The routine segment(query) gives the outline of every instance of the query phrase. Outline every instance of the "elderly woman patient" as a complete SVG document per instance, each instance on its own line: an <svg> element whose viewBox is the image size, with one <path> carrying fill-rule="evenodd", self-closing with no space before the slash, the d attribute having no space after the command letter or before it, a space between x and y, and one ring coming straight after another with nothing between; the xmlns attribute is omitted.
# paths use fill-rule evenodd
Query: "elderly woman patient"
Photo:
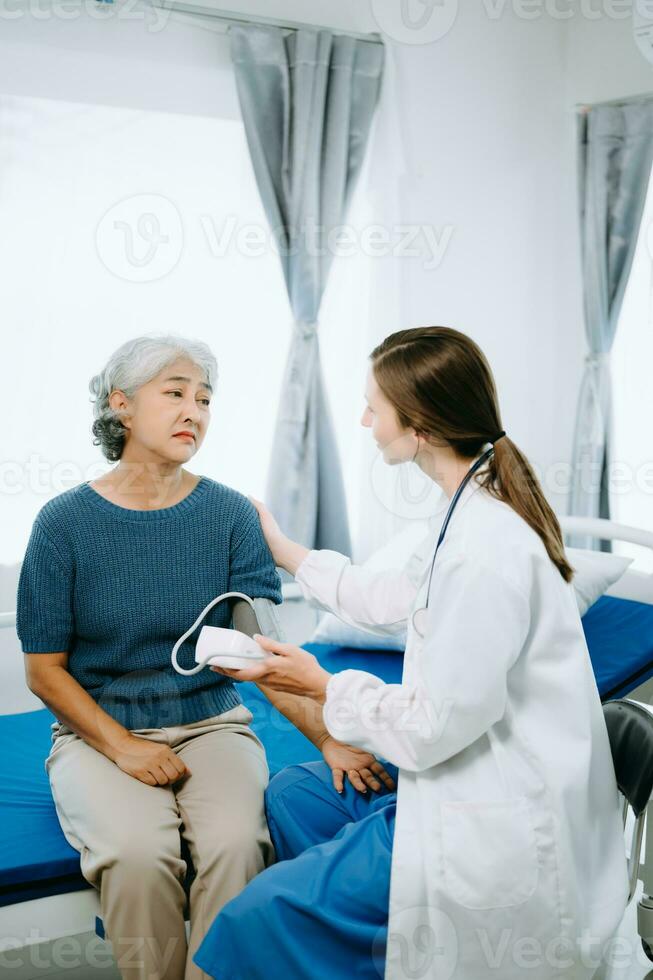
<svg viewBox="0 0 653 980"><path fill-rule="evenodd" d="M95 397L93 432L106 459L118 465L96 480L85 482L50 499L36 515L20 575L17 600L17 624L29 686L56 715L46 768L63 834L80 853L82 875L99 890L103 921L122 977L138 980L193 980L207 976L191 960L218 911L275 857L264 813L264 794L269 774L263 745L250 726L252 718L231 679L208 669L188 677L175 673L170 658L172 647L213 597L230 590L280 604L280 582L254 506L236 490L184 468L206 437L218 367L207 345L176 336L145 335L123 344L89 385ZM373 755L335 741L302 696L277 693L259 684L271 701L321 749L337 784L345 771L358 790L391 779ZM190 938L187 942L184 920L186 864L180 850L184 837L196 872L189 895ZM213 607L204 622L227 627L239 613L225 602ZM181 645L179 663L193 666L195 635Z"/></svg>

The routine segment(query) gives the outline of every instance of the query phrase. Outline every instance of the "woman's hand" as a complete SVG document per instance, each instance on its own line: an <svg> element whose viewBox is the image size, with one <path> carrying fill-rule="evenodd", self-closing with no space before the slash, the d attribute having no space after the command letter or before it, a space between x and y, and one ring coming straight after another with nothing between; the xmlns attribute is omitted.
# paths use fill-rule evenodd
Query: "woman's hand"
<svg viewBox="0 0 653 980"><path fill-rule="evenodd" d="M291 644L281 643L255 633L253 639L265 650L274 655L245 668L231 669L211 666L211 670L228 676L237 681L251 681L260 682L275 690L302 695L324 704L326 697L326 686L332 675L321 666L315 656L299 647Z"/></svg>
<svg viewBox="0 0 653 980"><path fill-rule="evenodd" d="M191 775L191 771L177 754L166 745L151 741L143 737L132 735L124 741L113 755L113 761L126 773L151 786L172 784L183 777Z"/></svg>
<svg viewBox="0 0 653 980"><path fill-rule="evenodd" d="M396 786L394 781L381 764L374 756L366 751L339 741L328 735L320 746L324 758L331 769L334 786L339 793L343 793L345 772L352 785L363 794L367 792L366 786L377 791L381 789L381 781L391 791L395 790Z"/></svg>

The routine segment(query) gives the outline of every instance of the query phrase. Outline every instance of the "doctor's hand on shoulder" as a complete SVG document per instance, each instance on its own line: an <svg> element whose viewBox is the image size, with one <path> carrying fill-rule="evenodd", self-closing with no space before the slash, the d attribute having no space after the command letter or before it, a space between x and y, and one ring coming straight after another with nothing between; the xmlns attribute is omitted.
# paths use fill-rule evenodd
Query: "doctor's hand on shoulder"
<svg viewBox="0 0 653 980"><path fill-rule="evenodd" d="M297 569L310 550L302 545L293 541L282 532L276 520L269 509L260 501L249 495L249 500L257 510L262 530L276 566L283 568L294 575Z"/></svg>

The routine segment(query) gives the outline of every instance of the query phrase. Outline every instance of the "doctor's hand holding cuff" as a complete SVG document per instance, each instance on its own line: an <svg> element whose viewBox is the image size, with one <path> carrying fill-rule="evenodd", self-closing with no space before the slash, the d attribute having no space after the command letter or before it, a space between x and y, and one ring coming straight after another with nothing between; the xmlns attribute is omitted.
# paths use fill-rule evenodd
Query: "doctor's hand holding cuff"
<svg viewBox="0 0 653 980"><path fill-rule="evenodd" d="M320 704L325 704L327 684L333 675L322 667L314 655L298 646L279 642L256 633L253 638L265 650L276 655L266 661L246 668L230 669L211 666L211 670L241 681L261 682L274 690L304 696ZM345 772L354 787L364 794L368 787L378 791L383 783L388 790L395 791L396 783L372 753L337 740L327 732L319 747L332 772L335 789L342 793ZM294 575L309 552L307 548L291 540L282 533L274 517L262 502L250 497L259 514L262 529L276 565Z"/></svg>

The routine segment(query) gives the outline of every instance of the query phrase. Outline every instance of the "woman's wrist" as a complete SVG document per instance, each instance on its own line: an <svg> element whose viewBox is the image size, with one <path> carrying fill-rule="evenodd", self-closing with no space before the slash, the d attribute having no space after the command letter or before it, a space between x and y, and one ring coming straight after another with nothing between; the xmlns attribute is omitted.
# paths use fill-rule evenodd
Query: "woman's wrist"
<svg viewBox="0 0 653 980"><path fill-rule="evenodd" d="M326 691L329 681L333 675L324 668L320 667L316 673L315 680L310 693L310 697L314 700L323 705L326 701Z"/></svg>
<svg viewBox="0 0 653 980"><path fill-rule="evenodd" d="M323 733L319 737L316 741L316 747L322 752L324 747L329 741L333 741L333 736L325 729Z"/></svg>
<svg viewBox="0 0 653 980"><path fill-rule="evenodd" d="M116 729L112 729L111 733L104 741L103 752L111 761L115 762L117 756L129 750L138 737L134 735L131 731L116 723Z"/></svg>

